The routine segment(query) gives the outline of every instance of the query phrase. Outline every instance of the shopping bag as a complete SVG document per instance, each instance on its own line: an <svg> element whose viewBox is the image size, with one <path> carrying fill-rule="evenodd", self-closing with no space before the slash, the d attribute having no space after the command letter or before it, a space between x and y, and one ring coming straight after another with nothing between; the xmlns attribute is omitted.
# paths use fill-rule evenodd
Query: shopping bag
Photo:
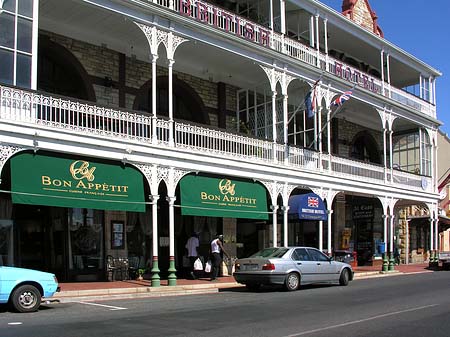
<svg viewBox="0 0 450 337"><path fill-rule="evenodd" d="M203 266L202 262L200 258L197 258L194 263L194 270L198 271L203 270Z"/></svg>
<svg viewBox="0 0 450 337"><path fill-rule="evenodd" d="M205 270L204 270L206 273L210 273L211 271L211 262L212 261L208 260L205 266Z"/></svg>

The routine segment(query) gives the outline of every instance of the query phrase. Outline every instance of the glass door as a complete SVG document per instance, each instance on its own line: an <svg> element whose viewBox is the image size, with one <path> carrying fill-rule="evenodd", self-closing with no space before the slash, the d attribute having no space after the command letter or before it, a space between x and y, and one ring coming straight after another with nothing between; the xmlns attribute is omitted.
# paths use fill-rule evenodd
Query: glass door
<svg viewBox="0 0 450 337"><path fill-rule="evenodd" d="M94 281L103 280L105 276L104 268L105 264L104 255L104 212L99 210L74 208L69 210L68 215L68 245L67 249L68 253L68 260L69 276L71 280L78 281Z"/></svg>

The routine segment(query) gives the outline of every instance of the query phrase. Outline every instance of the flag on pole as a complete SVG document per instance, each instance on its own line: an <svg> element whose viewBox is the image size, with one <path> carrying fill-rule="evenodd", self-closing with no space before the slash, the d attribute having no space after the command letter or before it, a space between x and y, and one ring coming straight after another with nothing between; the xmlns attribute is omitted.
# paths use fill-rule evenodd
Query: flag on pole
<svg viewBox="0 0 450 337"><path fill-rule="evenodd" d="M306 113L308 118L310 118L314 116L315 110L315 88L312 93L312 91L309 91L305 97L305 103L304 101Z"/></svg>
<svg viewBox="0 0 450 337"><path fill-rule="evenodd" d="M349 91L346 91L340 95L333 101L332 101L331 105L334 106L338 106L336 107L342 106L343 103L350 99L351 95L352 95L352 91L351 90L347 90Z"/></svg>
<svg viewBox="0 0 450 337"><path fill-rule="evenodd" d="M311 89L307 94L305 97L305 101L304 102L305 106L305 110L307 114L307 117L310 118L314 116L316 107L316 94L317 86L322 76L320 76L318 80L314 83Z"/></svg>

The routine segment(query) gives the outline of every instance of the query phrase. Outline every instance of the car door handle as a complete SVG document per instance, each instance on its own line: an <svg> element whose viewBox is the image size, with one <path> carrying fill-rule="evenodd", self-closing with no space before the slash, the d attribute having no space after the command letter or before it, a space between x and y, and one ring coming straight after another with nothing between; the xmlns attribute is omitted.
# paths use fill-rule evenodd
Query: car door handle
<svg viewBox="0 0 450 337"><path fill-rule="evenodd" d="M317 263L317 265L321 265L321 263Z"/></svg>
<svg viewBox="0 0 450 337"><path fill-rule="evenodd" d="M297 265L302 265L302 263L300 262L298 262Z"/></svg>

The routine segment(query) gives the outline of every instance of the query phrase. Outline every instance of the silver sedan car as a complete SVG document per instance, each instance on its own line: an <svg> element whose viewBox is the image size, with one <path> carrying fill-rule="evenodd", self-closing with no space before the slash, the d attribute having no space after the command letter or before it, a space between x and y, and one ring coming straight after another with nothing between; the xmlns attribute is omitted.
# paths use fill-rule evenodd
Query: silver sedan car
<svg viewBox="0 0 450 337"><path fill-rule="evenodd" d="M244 284L250 289L257 289L264 284L275 284L284 285L289 292L297 289L302 285L316 283L338 283L343 286L347 286L353 278L354 273L350 265L342 262L335 261L317 249L310 247L273 247L264 249L247 258L237 260L235 264L235 271L233 275L235 279L238 283Z"/></svg>

